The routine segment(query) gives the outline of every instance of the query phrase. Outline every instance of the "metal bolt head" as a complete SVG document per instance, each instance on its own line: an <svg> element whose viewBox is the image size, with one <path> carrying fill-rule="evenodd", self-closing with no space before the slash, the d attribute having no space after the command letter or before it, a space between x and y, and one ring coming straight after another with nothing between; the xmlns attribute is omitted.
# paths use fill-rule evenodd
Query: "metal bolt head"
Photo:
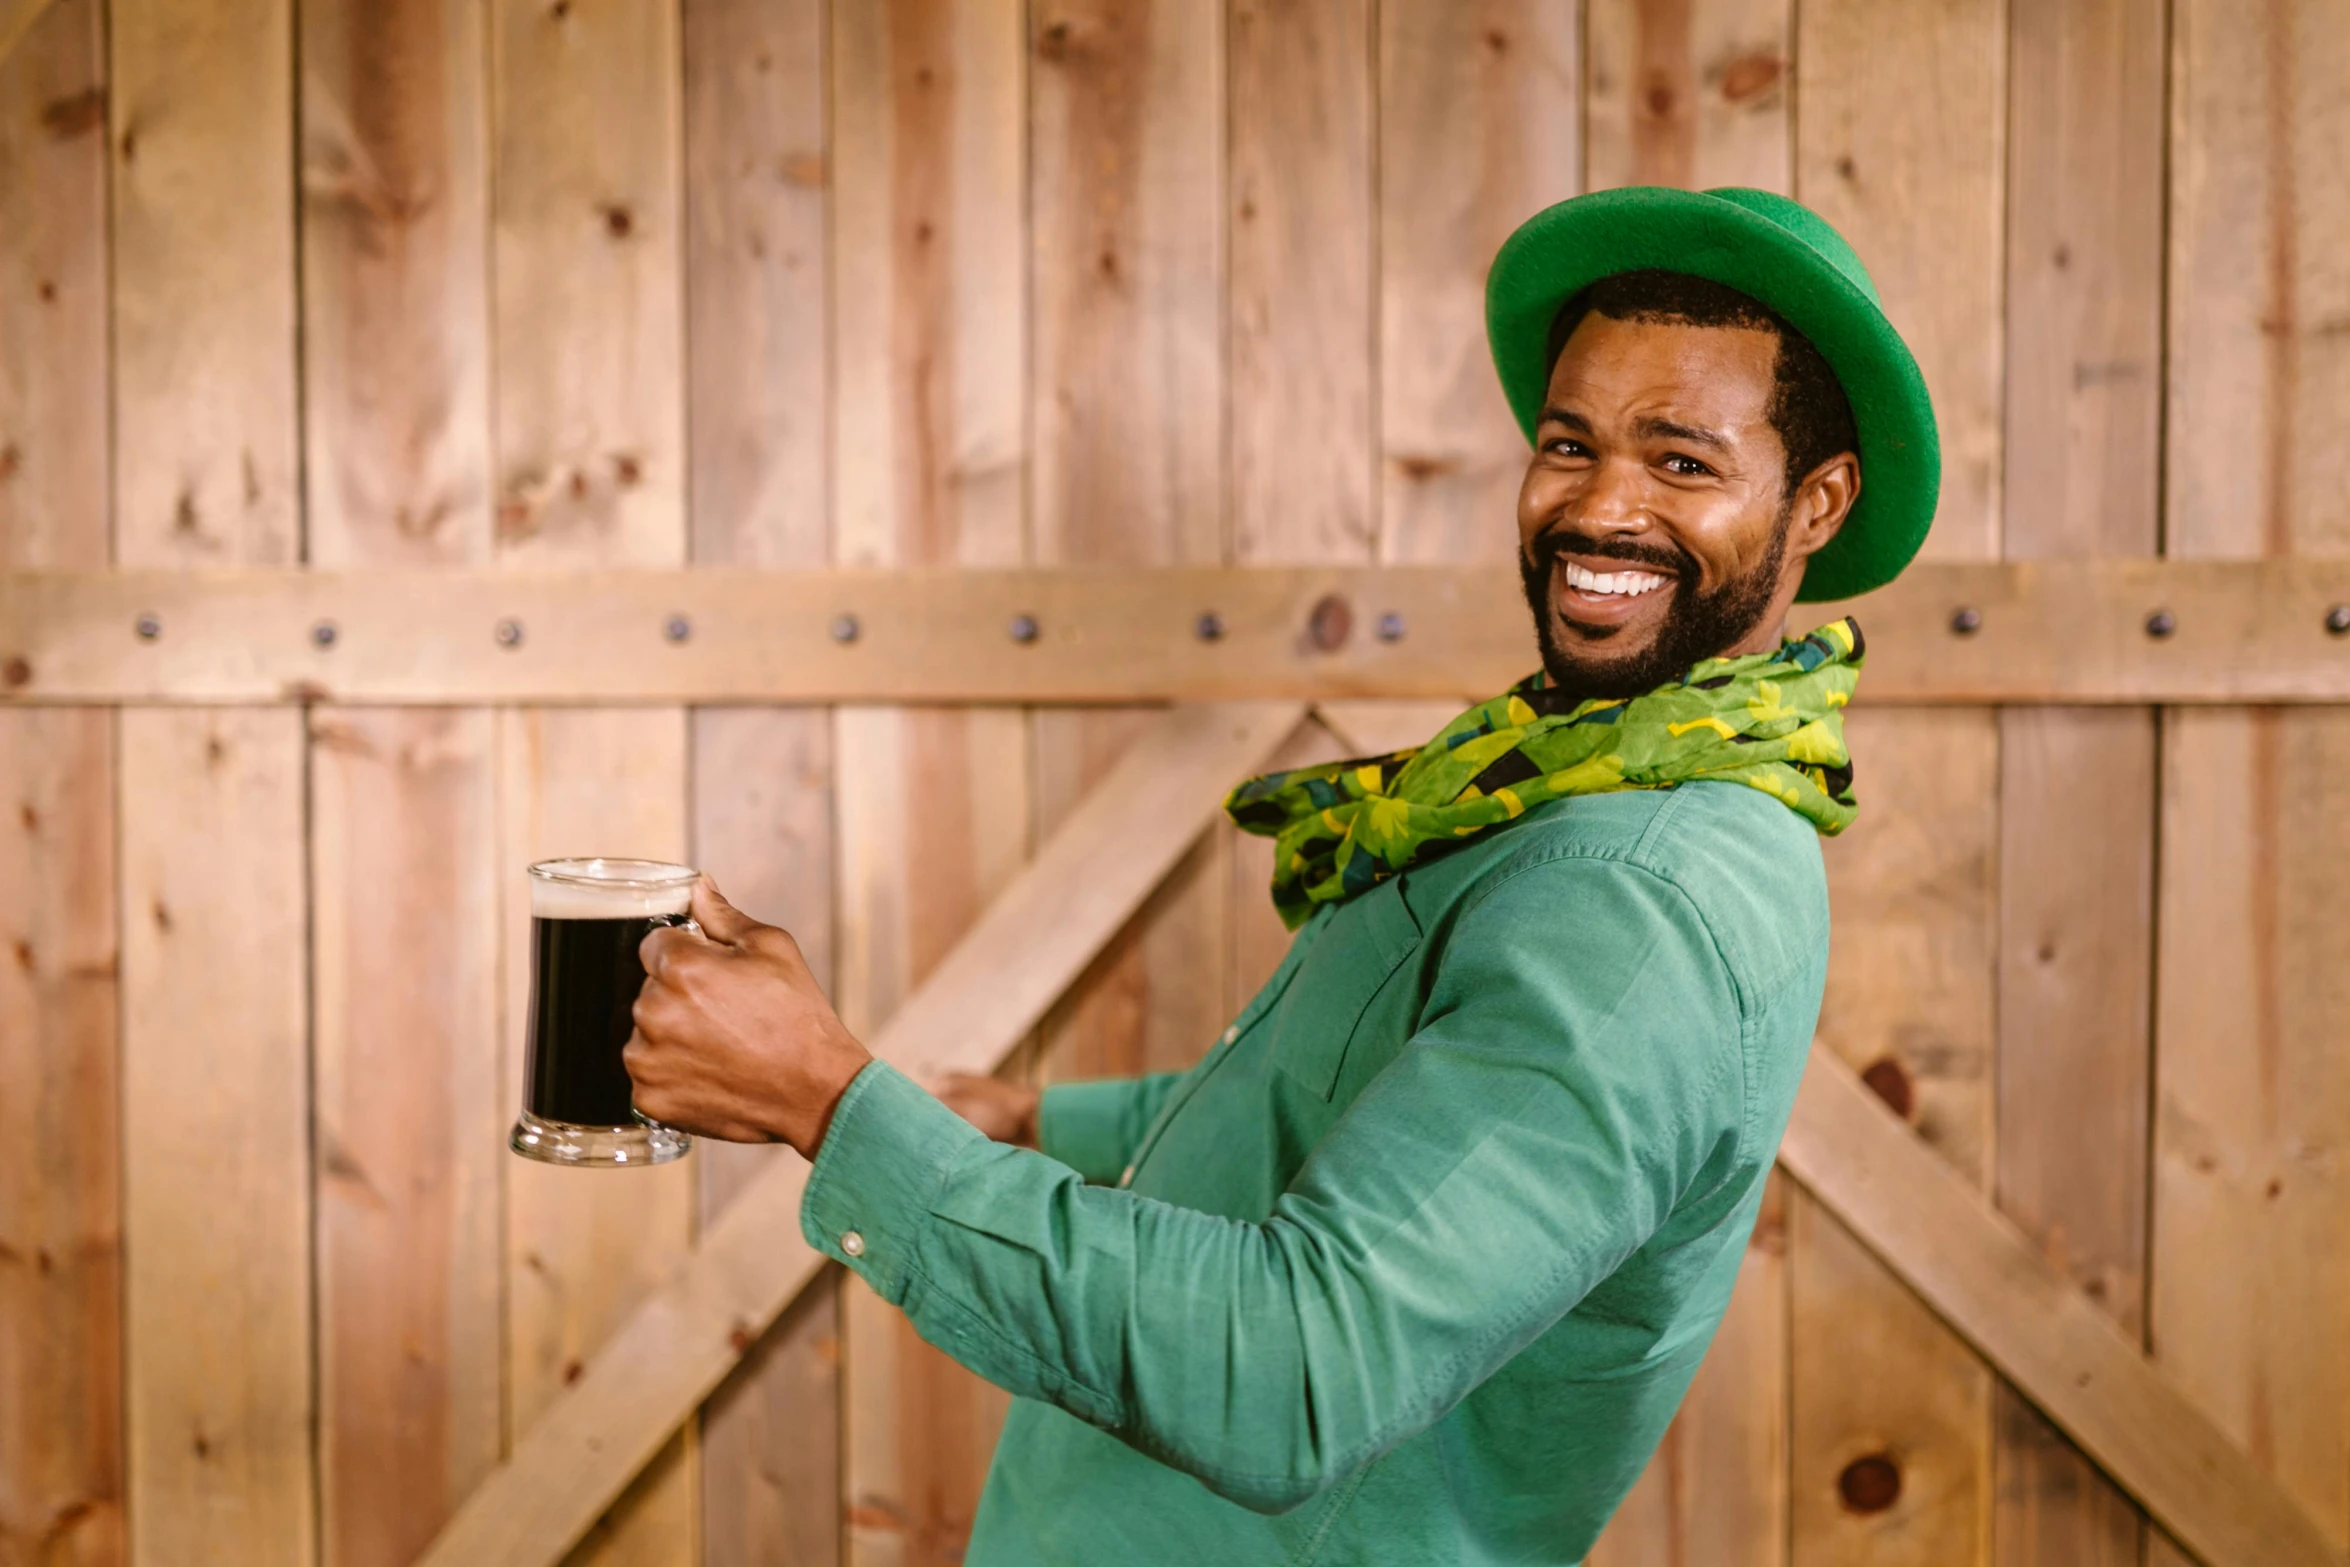
<svg viewBox="0 0 2350 1567"><path fill-rule="evenodd" d="M321 649L328 649L336 644L339 634L336 624L330 620L320 620L311 627L310 638L314 645Z"/></svg>
<svg viewBox="0 0 2350 1567"><path fill-rule="evenodd" d="M2350 604L2335 604L2328 609L2324 622L2325 628L2329 633L2337 636L2350 635Z"/></svg>
<svg viewBox="0 0 2350 1567"><path fill-rule="evenodd" d="M1406 632L1405 618L1399 613L1390 611L1381 614L1376 625L1376 635L1381 642L1393 643L1401 640Z"/></svg>
<svg viewBox="0 0 2350 1567"><path fill-rule="evenodd" d="M664 623L663 634L666 640L673 644L681 644L689 640L692 634L692 624L689 618L682 614L671 614Z"/></svg>
<svg viewBox="0 0 2350 1567"><path fill-rule="evenodd" d="M2173 635L2178 627L2174 615L2166 609L2158 609L2147 617L2144 628L2148 636L2158 639L2164 639Z"/></svg>
<svg viewBox="0 0 2350 1567"><path fill-rule="evenodd" d="M1970 606L1962 606L1952 613L1949 627L1954 634L1962 636L1972 635L1981 628L1983 621L1980 611Z"/></svg>
<svg viewBox="0 0 2350 1567"><path fill-rule="evenodd" d="M1200 613L1195 622L1195 634L1199 640L1210 642L1219 640L1224 636L1226 628L1220 616L1214 611Z"/></svg>
<svg viewBox="0 0 2350 1567"><path fill-rule="evenodd" d="M844 644L853 643L858 639L861 629L860 624L856 616L844 613L836 616L830 623L829 634L834 641Z"/></svg>
<svg viewBox="0 0 2350 1567"><path fill-rule="evenodd" d="M135 633L140 639L151 641L160 637L162 626L159 616L151 612L143 612L136 617L134 624Z"/></svg>
<svg viewBox="0 0 2350 1567"><path fill-rule="evenodd" d="M1026 644L1036 642L1041 628L1034 616L1024 613L1013 616L1008 625L1008 633L1015 642Z"/></svg>
<svg viewBox="0 0 2350 1567"><path fill-rule="evenodd" d="M519 647L524 639L524 628L517 619L503 619L497 623L494 633L495 638L499 645L511 649Z"/></svg>

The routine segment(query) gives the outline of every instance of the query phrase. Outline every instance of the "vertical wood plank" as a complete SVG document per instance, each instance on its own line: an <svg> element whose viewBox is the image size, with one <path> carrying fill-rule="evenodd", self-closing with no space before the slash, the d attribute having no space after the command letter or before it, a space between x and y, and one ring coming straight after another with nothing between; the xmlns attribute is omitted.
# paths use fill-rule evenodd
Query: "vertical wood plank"
<svg viewBox="0 0 2350 1567"><path fill-rule="evenodd" d="M492 279L497 559L522 566L677 565L686 555L681 257L681 46L677 10L645 0L605 5L498 0L492 22ZM694 1173L691 1163L603 1177L507 1160L507 1405L509 1442L691 1241ZM680 710L511 711L499 714L499 882L505 943L508 1112L518 1104L528 925L523 865L546 854L633 854L681 860L686 854L686 719ZM693 1431L672 1442L574 1552L581 1562L682 1564L696 1561L699 1484ZM659 652L659 627L644 627L647 653Z"/></svg>
<svg viewBox="0 0 2350 1567"><path fill-rule="evenodd" d="M1483 283L1493 256L1512 229L1533 212L1578 192L1581 160L1580 9L1577 0L1457 0L1441 5L1394 3L1379 7L1379 401L1381 558L1401 562L1508 558L1515 547L1515 501L1528 453L1492 371L1484 336Z"/></svg>
<svg viewBox="0 0 2350 1567"><path fill-rule="evenodd" d="M2350 950L2337 914L2337 869L2350 845L2350 721L2341 710L2268 710L2165 713L2151 1346L2168 1371L2304 1505L2339 1545L2350 1541L2350 1348L2339 1328L2350 1305L2350 1260L2337 1241L2350 1225L2350 1182L2333 1154L2350 1102L2338 1022L2350 998ZM2350 113L2339 87L2350 60L2338 6L2295 0L2245 7L2189 0L2173 9L2165 506L2170 554L2199 557L2334 552L2350 547L2350 521L2339 504L2350 470L2341 442L2326 437L2350 409L2349 195L2339 177ZM2169 1567L2185 1558L2160 1540L2150 1559Z"/></svg>
<svg viewBox="0 0 2350 1567"><path fill-rule="evenodd" d="M318 1260L320 1509L323 1555L339 1567L388 1567L411 1560L499 1455L502 1435L504 1091L499 1082L494 727L486 711L320 708L310 721ZM305 0L300 15L304 413L309 559L328 566L476 564L491 554L488 380L486 11L473 0L403 7Z"/></svg>
<svg viewBox="0 0 2350 1567"><path fill-rule="evenodd" d="M696 562L750 565L823 565L829 558L829 451L826 25L821 1L686 0L684 14L688 427L692 546ZM841 1554L838 1278L823 1278L783 1317L705 1405L702 1421L702 1540L708 1567L833 1567ZM704 708L691 715L692 854L744 909L793 931L819 980L832 984L831 716L825 710ZM707 1226L780 1149L706 1143L696 1153L699 1220Z"/></svg>
<svg viewBox="0 0 2350 1567"><path fill-rule="evenodd" d="M1226 7L1215 5L1133 7L1092 0L1049 0L1035 9L1033 243L1035 300L1036 558L1040 564L1177 564L1229 559L1225 498L1227 185ZM1053 1077L1121 1076L1189 1064L1223 1026L1229 952L1229 834L1215 832L1187 857L1046 1022L1043 1071ZM1149 720L1129 712L1040 712L1035 719L1037 833L1047 833Z"/></svg>
<svg viewBox="0 0 2350 1567"><path fill-rule="evenodd" d="M1586 22L1585 186L1595 190L1640 184L1701 188L1735 185L1785 192L1791 188L1792 10L1789 0L1590 0Z"/></svg>
<svg viewBox="0 0 2350 1567"><path fill-rule="evenodd" d="M130 711L120 715L125 1402L131 1559L161 1563L307 1563L315 1558L307 1006L301 718L291 710ZM291 6L284 0L128 1L110 13L116 560L130 566L284 565L298 558Z"/></svg>
<svg viewBox="0 0 2350 1567"><path fill-rule="evenodd" d="M831 9L835 406L835 558L857 565L1021 563L1026 543L1026 262L1020 229L1026 152L1024 9L1013 0L840 0ZM849 708L837 714L834 755L840 777L857 781L837 797L838 909L835 997L852 1029L871 1030L903 1000L1026 856L1029 784L1023 719L1017 712ZM848 1558L861 1564L959 1561L1007 1399L919 1340L899 1314L854 1280L842 1284L844 1471Z"/></svg>
<svg viewBox="0 0 2350 1567"><path fill-rule="evenodd" d="M1636 183L1705 187L1736 184L1786 191L1792 182L1791 6L1784 0L1596 0L1586 15L1585 183L1594 190ZM1594 1567L1784 1562L1788 1546L1786 1205L1791 1197L1775 1173L1721 1329L1657 1454L1593 1552Z"/></svg>
<svg viewBox="0 0 2350 1567"><path fill-rule="evenodd" d="M0 1121L0 1559L105 1567L124 1560L116 902L114 716L96 709L0 713ZM62 0L0 65L0 288L0 564L101 569L109 562L105 81L102 12L94 0Z"/></svg>
<svg viewBox="0 0 2350 1567"><path fill-rule="evenodd" d="M1853 242L1925 372L1941 430L1944 485L1928 552L1954 558L1995 554L1999 546L2006 12L1995 0L1818 1L1797 9L1796 192ZM1853 744L1864 776L1862 821L1827 849L1836 932L1820 1037L1878 1082L1952 1161L1978 1181L1991 1176L1996 928L1998 730L1991 712L1856 714ZM1790 1216L1793 1558L1802 1562L1958 1564L1988 1560L1991 1510L1992 1377L1838 1226L1799 1197ZM1901 1479L1897 1497L1870 1482L1885 1459Z"/></svg>
<svg viewBox="0 0 2350 1567"><path fill-rule="evenodd" d="M1373 21L1370 0L1232 0L1229 15L1229 377L1232 555L1239 562L1270 564L1367 561L1375 538L1373 449L1375 208L1373 194Z"/></svg>
<svg viewBox="0 0 2350 1567"><path fill-rule="evenodd" d="M127 711L120 720L126 1390L132 1560L151 1563L302 1564L314 1560L311 1347L311 1205L306 1153L308 1111L302 736L298 712L261 709L202 709L185 712Z"/></svg>
<svg viewBox="0 0 2350 1567"><path fill-rule="evenodd" d="M2012 708L2000 714L2001 838L1996 1190L2000 1204L2132 1332L2144 1331L2147 1135L2151 1053L2155 726L2147 712ZM2155 549L2160 406L2164 21L2161 9L2099 0L2012 7L2008 245L2005 545L2010 557L2150 553ZM2125 1567L2141 1559L2143 1525L2131 1504L2014 1391L1998 1389L1994 1557L2005 1567Z"/></svg>

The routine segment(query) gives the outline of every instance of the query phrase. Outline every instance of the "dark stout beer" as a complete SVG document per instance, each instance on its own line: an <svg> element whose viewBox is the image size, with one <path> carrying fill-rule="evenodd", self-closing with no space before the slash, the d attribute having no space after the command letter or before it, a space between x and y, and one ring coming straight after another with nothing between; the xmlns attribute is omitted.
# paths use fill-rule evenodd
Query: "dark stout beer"
<svg viewBox="0 0 2350 1567"><path fill-rule="evenodd" d="M532 893L532 988L526 1035L524 1109L510 1142L516 1152L551 1162L578 1164L660 1163L681 1156L691 1144L685 1135L637 1116L622 1051L633 1030L632 1008L646 977L638 947L656 927L685 923L694 873L689 867L633 860L588 859L543 862L530 868Z"/></svg>
<svg viewBox="0 0 2350 1567"><path fill-rule="evenodd" d="M673 920L646 918L533 918L533 1005L526 1059L526 1107L535 1118L579 1126L618 1127L633 1121L631 1082L622 1063L622 1050L632 1031L631 1009L645 979L638 948L649 931Z"/></svg>

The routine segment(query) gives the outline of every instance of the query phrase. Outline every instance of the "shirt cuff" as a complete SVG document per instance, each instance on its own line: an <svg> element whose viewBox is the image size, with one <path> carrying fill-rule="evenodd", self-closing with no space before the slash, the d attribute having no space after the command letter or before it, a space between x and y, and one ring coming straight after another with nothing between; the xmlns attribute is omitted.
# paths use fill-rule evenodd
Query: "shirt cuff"
<svg viewBox="0 0 2350 1567"><path fill-rule="evenodd" d="M1117 1181L1129 1155L1127 1120L1137 1084L1128 1078L1057 1084L1044 1089L1039 1105L1038 1134L1040 1151L1076 1171L1089 1182L1107 1184Z"/></svg>
<svg viewBox="0 0 2350 1567"><path fill-rule="evenodd" d="M863 1069L845 1090L834 1112L803 1195L800 1223L810 1246L851 1268L893 1305L902 1303L931 1207L961 1151L984 1138L979 1131L890 1065L876 1060Z"/></svg>

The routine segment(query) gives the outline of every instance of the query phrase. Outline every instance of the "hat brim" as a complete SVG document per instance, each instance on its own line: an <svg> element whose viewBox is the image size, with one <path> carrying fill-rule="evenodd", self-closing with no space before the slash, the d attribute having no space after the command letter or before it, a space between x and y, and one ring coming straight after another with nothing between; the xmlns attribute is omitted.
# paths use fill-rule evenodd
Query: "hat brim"
<svg viewBox="0 0 2350 1567"><path fill-rule="evenodd" d="M1530 442L1549 390L1548 336L1558 310L1572 295L1601 278L1626 271L1660 269L1706 278L1746 293L1779 314L1815 344L1836 374L1849 400L1859 439L1862 494L1836 537L1810 559L1798 600L1817 601L1854 597L1891 581L1919 551L1933 519L1940 479L1939 441L1930 399L1918 364L1871 294L1796 234L1754 211L1704 193L1648 187L1597 193L1552 207L1524 223L1498 253L1487 282L1488 341L1505 396Z"/></svg>

